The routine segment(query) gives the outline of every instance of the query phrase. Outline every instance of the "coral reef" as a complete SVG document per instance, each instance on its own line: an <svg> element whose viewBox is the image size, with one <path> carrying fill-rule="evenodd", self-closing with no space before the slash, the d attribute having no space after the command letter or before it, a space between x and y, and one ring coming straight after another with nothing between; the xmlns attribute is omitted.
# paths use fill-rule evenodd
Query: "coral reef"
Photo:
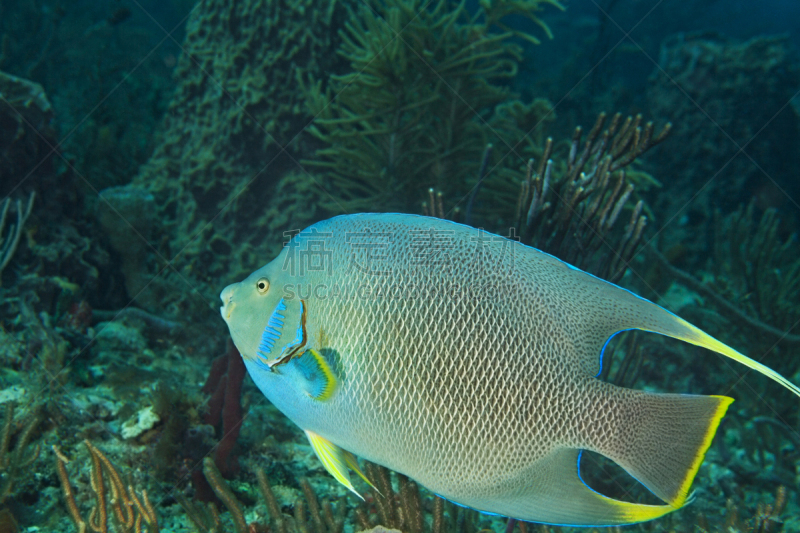
<svg viewBox="0 0 800 533"><path fill-rule="evenodd" d="M789 154L796 152L798 107L787 106L762 133L760 129L798 86L798 70L786 40L772 37L737 43L709 35L681 35L664 43L661 65L682 89L654 76L649 93L652 111L677 123L670 150L657 154L665 189L642 171L639 158L665 134L637 117L601 117L595 127L560 142L545 141L543 126L554 119L552 106L529 90L517 69L532 65L521 53L551 33L541 17L562 7L554 0L485 0L469 3L415 1L201 0L190 16L184 53L145 28L144 12L127 2L0 1L0 68L0 95L0 213L5 224L0 233L0 368L0 531L114 531L339 533L392 527L403 533L497 531L534 528L454 507L402 477L375 466L364 466L380 492L358 485L366 501L358 502L326 474L298 429L266 402L243 372L235 349L213 363L226 338L215 308L219 288L260 266L280 249L282 235L340 211L394 209L431 214L503 231L609 280L633 283L625 274L655 216L665 218L696 189L688 186L724 170L661 243L649 282L682 296L687 316L767 362L797 379L799 255L792 221L772 185L742 156L729 162L738 149L680 90L688 94L789 193L799 192ZM630 527L637 531L766 532L797 531L797 405L775 394L774 411L758 410L757 394L772 396L768 385L746 383L721 428L696 484L697 502L662 521ZM726 394L735 378L693 349L632 333L608 347L604 378L624 386ZM646 498L601 463L598 488ZM614 98L586 92L586 110ZM687 231L687 248L676 251L675 234ZM125 185L155 147L156 152L131 184ZM312 116L318 114L312 134L301 132ZM161 132L155 132L176 86ZM581 39L557 46L587 47ZM539 82L558 71L552 63ZM734 209L754 195L754 205ZM544 533L562 528L535 526Z"/></svg>
<svg viewBox="0 0 800 533"><path fill-rule="evenodd" d="M167 230L147 263L148 283L137 295L137 302L146 309L167 308L175 315L188 312L192 317L205 317L208 304L216 299L217 285L208 280L242 277L265 260L254 252L265 242L279 242L263 233L298 229L337 210L329 194L351 197L357 185L348 180L329 184L307 173L293 171L293 158L310 156L320 142L301 132L308 122L305 101L313 93L312 114L327 92L326 80L334 73L346 71L345 61L365 61L354 40L369 46L380 46L402 20L413 20L412 3L380 7L395 13L395 27L376 19L369 8L336 2L320 7L312 0L282 3L271 0L255 0L234 4L208 0L199 4L190 17L182 56L174 74L178 85L154 156L136 177L133 185L154 195L158 219ZM436 128L424 134L417 123L416 148L428 154L425 183L434 183L430 170L442 184L459 182L462 176L455 167L468 167L464 158L474 146L483 147L486 135L473 110L493 109L506 101L508 91L489 82L515 75L520 48L510 41L518 32L489 33L513 13L530 14L553 0L486 3L481 9L482 22L468 15L463 6L449 6L445 2L420 12L421 20L404 30L410 42L422 38L417 51L431 61L443 79L438 81L428 68L423 80L405 74L418 71L419 58L397 42L391 49L407 58L404 64L386 53L377 66L390 67L391 84L408 79L417 88L396 99L396 112L410 113L399 127L407 130L409 118L436 111L440 119L425 122ZM514 125L500 114L490 121L491 129L516 140L522 136L520 128L539 123L550 109L543 101L516 107ZM367 99L350 90L358 100L381 103L380 88L359 86L372 92ZM434 23L449 27L440 46ZM312 92L295 91L292 86L302 80ZM344 26L349 15L349 33L337 33L329 29ZM448 112L436 100L453 101ZM341 136L343 123L327 133ZM384 31L374 39L369 27ZM451 98L453 89L466 99ZM343 82L333 76L332 87ZM275 245L263 252L277 252Z"/></svg>
<svg viewBox="0 0 800 533"><path fill-rule="evenodd" d="M36 83L0 71L0 162L0 196L5 197L32 175L35 179L52 172L52 154L55 143L54 113L43 87Z"/></svg>
<svg viewBox="0 0 800 533"><path fill-rule="evenodd" d="M653 206L666 213L672 213L692 199L691 226L712 222L708 219L716 206L728 212L755 197L761 209L782 206L787 198L780 189L797 198L800 191L795 178L796 168L785 154L793 152L800 141L800 116L792 106L786 105L794 96L800 81L800 70L794 61L788 37L758 37L742 42L707 33L676 34L662 42L659 67L651 77L647 95L650 109L655 116L667 117L676 124L674 149L660 152L651 162L663 168L669 168L674 184L671 194L658 196ZM697 233L692 226L681 230L677 224L668 229L677 233L671 240L690 243Z"/></svg>
<svg viewBox="0 0 800 533"><path fill-rule="evenodd" d="M145 488L138 495L131 484L125 485L119 473L103 452L86 440L85 445L89 452L92 464L90 481L96 504L92 508L88 520L83 519L70 483L66 465L69 461L56 445L52 447L55 456L58 475L70 515L79 533L85 533L90 530L101 533L109 533L108 516L108 504L113 512L116 533L140 533L144 524L148 533L159 533L158 518ZM105 480L108 479L111 497L109 502Z"/></svg>
<svg viewBox="0 0 800 533"><path fill-rule="evenodd" d="M175 260L177 268L156 278L139 298L145 308L153 310L158 306L206 318L209 303L216 299L220 279L232 279L244 275L266 259L259 246L277 240L270 229L278 229L270 221L278 178L293 164L290 155L302 150L305 142L299 135L309 119L304 114L303 96L295 89L298 75L322 79L339 69L342 61L335 53L340 38L334 29L342 24L347 12L348 2L249 0L233 3L222 0L203 0L190 12L183 49L174 74L177 86L154 154L133 182L153 195L164 238L158 245L160 255ZM167 264L154 258L149 265L151 278ZM200 298L188 296L185 279Z"/></svg>

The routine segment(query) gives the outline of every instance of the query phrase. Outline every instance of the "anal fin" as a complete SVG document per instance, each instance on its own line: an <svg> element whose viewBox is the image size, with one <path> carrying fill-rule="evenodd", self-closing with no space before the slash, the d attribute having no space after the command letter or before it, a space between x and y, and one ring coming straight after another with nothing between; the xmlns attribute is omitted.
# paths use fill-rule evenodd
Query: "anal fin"
<svg viewBox="0 0 800 533"><path fill-rule="evenodd" d="M486 508L503 515L524 520L556 525L600 527L631 524L656 519L677 509L670 505L650 505L627 502L607 497L592 489L581 480L578 471L579 449L564 448L552 452L548 457L541 460L537 466L537 478L542 482L530 484L526 491L498 497L496 501L465 502L470 506L479 510Z"/></svg>

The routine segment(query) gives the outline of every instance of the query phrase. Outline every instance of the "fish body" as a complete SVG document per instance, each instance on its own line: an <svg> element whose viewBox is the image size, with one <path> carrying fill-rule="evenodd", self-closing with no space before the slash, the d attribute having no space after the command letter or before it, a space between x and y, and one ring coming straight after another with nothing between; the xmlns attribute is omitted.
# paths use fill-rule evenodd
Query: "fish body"
<svg viewBox="0 0 800 533"><path fill-rule="evenodd" d="M773 378L800 395L800 390L775 372L742 355L656 305L533 248L473 228L438 219L404 214L362 214L336 217L314 225L294 236L277 258L242 281L223 289L221 313L253 379L270 401L304 431L328 470L351 490L348 468L361 475L355 455L403 473L448 500L483 511L550 524L605 526L650 520L680 507L687 501L689 488L731 398L652 393L622 388L598 380L604 347L612 335L632 328L660 333L715 350ZM643 505L609 499L584 485L577 468L580 450L592 450L613 459L667 504Z"/></svg>

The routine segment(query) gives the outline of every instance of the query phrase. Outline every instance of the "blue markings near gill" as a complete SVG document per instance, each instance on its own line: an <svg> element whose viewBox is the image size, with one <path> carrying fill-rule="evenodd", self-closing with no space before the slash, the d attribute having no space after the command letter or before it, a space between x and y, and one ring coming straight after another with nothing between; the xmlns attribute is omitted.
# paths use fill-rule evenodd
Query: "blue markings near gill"
<svg viewBox="0 0 800 533"><path fill-rule="evenodd" d="M281 299L272 314L262 334L260 344L257 351L258 355L266 358L279 339L281 335L285 317L279 313L287 309L283 298Z"/></svg>

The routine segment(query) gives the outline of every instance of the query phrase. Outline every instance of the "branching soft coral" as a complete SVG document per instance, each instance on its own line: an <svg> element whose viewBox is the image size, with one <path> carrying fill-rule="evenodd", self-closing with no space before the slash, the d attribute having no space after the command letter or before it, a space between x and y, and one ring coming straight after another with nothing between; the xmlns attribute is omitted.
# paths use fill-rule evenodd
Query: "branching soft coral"
<svg viewBox="0 0 800 533"><path fill-rule="evenodd" d="M433 186L447 195L465 194L467 181L475 177L475 162L494 133L504 137L507 132L488 127L498 106L511 99L510 91L495 82L515 77L522 49L511 40L519 31L492 32L492 27L502 27L501 18L513 14L529 16L543 4L559 5L551 0L509 0L493 4L486 2L471 16L462 2L456 5L446 0L436 0L427 7L421 0L393 0L363 5L341 33L343 44L338 52L351 63L351 73L333 77L326 91L321 80L312 80L305 89L311 112L317 117L310 131L324 143L315 159L304 163L326 169L326 188L337 197L323 206L330 211L385 210L417 210L420 198L411 197L404 191L418 191ZM506 124L513 130L514 144L525 134L513 124Z"/></svg>
<svg viewBox="0 0 800 533"><path fill-rule="evenodd" d="M795 235L782 239L779 230L780 222L776 210L768 208L758 220L753 202L746 209L742 207L725 218L716 212L715 221L714 258L712 264L715 274L715 284L723 295L751 315L788 333L800 320L800 256Z"/></svg>

